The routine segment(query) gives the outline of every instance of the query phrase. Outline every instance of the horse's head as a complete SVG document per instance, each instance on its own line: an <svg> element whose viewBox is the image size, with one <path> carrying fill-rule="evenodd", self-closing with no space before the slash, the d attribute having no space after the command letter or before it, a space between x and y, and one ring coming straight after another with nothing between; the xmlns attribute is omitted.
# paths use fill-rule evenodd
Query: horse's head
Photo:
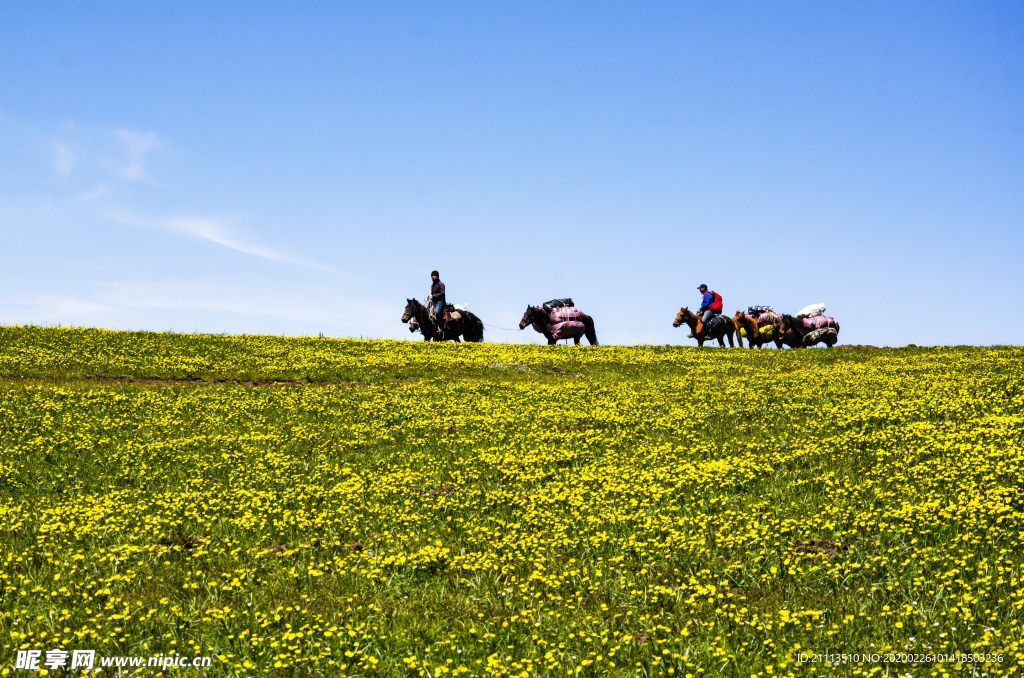
<svg viewBox="0 0 1024 678"><path fill-rule="evenodd" d="M410 321L410 318L414 317L419 307L419 302L414 299L407 299L407 304L404 310L404 312L401 318L401 322L405 323Z"/></svg>
<svg viewBox="0 0 1024 678"><path fill-rule="evenodd" d="M802 327L802 323L800 323L798 319L786 314L782 314L781 317L780 328L780 332L784 333L790 330L799 331Z"/></svg>
<svg viewBox="0 0 1024 678"><path fill-rule="evenodd" d="M417 317L413 317L409 323L409 329L410 333L414 333L416 331L420 329L419 321Z"/></svg>
<svg viewBox="0 0 1024 678"><path fill-rule="evenodd" d="M536 311L534 307L528 305L528 306L519 324L520 330L524 329L532 323L534 319L534 315Z"/></svg>
<svg viewBox="0 0 1024 678"><path fill-rule="evenodd" d="M673 327L678 327L684 323L689 323L691 319L695 319L695 316L689 311L687 307L682 307L675 318L673 323Z"/></svg>

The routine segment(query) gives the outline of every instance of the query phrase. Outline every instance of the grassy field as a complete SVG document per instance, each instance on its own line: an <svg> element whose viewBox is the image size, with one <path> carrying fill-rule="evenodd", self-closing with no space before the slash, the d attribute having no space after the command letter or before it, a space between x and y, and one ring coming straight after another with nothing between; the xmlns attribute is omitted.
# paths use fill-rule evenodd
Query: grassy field
<svg viewBox="0 0 1024 678"><path fill-rule="evenodd" d="M1021 674L1024 540L1024 350L1018 347L763 351L654 347L545 347L118 332L80 329L4 327L0 329L0 625L5 639L0 673L16 675L17 650L92 649L98 657L209 656L210 668L166 668L162 675L571 676L994 675ZM103 673L157 675L157 668L106 668Z"/></svg>

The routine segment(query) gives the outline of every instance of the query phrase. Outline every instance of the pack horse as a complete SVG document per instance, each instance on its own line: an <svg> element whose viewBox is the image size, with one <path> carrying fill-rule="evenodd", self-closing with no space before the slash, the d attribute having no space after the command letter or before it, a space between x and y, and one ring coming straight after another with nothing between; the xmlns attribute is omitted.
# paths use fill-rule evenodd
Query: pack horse
<svg viewBox="0 0 1024 678"><path fill-rule="evenodd" d="M590 345L598 345L593 319L577 309L570 298L551 300L539 306L528 306L519 324L520 331L531 325L536 331L544 335L550 346L562 339L572 338L576 345L580 344L581 337L585 336Z"/></svg>

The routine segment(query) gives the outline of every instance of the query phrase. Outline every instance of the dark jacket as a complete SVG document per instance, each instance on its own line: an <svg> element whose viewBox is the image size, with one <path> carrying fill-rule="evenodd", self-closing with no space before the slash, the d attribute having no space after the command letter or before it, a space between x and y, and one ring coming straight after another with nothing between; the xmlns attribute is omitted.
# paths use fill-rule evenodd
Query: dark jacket
<svg viewBox="0 0 1024 678"><path fill-rule="evenodd" d="M444 283L439 280L433 282L431 288L431 300L435 302L439 301L443 302L446 301L445 294L445 287Z"/></svg>

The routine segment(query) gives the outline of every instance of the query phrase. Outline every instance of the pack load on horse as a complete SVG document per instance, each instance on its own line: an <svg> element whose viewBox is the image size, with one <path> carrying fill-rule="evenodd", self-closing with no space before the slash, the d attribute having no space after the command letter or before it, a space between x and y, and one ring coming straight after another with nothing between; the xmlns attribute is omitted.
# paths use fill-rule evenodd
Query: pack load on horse
<svg viewBox="0 0 1024 678"><path fill-rule="evenodd" d="M697 339L698 345L702 347L706 340L717 340L720 346L725 347L723 338L727 336L730 347L735 346L733 336L736 332L737 326L734 319L719 315L712 316L703 326L699 332L697 330L698 324L701 318L686 307L682 307L673 321L673 327L678 327L683 324L688 325L691 331L691 335Z"/></svg>
<svg viewBox="0 0 1024 678"><path fill-rule="evenodd" d="M825 316L820 311L817 315L800 317L783 314L780 328L784 342L791 347L808 347L823 343L830 348L837 343L840 326L833 317ZM824 309L824 304L816 304L815 311L819 308Z"/></svg>
<svg viewBox="0 0 1024 678"><path fill-rule="evenodd" d="M823 315L826 308L825 304L821 303L809 305L800 310L794 317L799 318L810 318Z"/></svg>
<svg viewBox="0 0 1024 678"><path fill-rule="evenodd" d="M837 343L838 337L838 327L825 327L813 330L804 335L802 342L804 347L810 347L820 343L824 343L830 348Z"/></svg>
<svg viewBox="0 0 1024 678"><path fill-rule="evenodd" d="M560 340L572 338L575 344L579 345L581 337L585 336L591 345L598 345L592 318L583 313L576 308L571 298L550 300L539 306L528 306L520 323L520 330L529 325L547 338L549 346Z"/></svg>

